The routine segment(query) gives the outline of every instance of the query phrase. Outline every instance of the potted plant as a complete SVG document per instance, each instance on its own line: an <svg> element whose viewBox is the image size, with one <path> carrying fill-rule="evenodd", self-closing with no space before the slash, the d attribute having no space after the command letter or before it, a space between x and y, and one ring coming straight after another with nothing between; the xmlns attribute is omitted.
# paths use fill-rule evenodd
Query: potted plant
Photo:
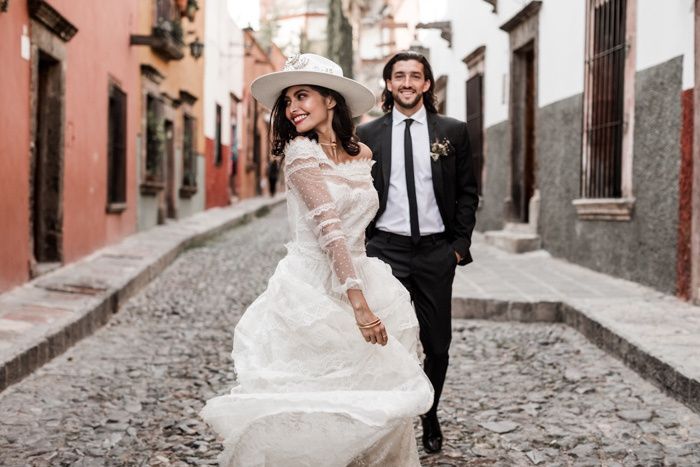
<svg viewBox="0 0 700 467"><path fill-rule="evenodd" d="M189 20L190 21L194 21L196 13L199 9L198 1L196 0L187 0L187 3L185 11L185 15Z"/></svg>

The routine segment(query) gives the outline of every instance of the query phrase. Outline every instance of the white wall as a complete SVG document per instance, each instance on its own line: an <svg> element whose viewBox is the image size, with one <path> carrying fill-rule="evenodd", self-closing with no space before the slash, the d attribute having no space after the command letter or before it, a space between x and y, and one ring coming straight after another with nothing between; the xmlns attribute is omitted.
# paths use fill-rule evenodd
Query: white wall
<svg viewBox="0 0 700 467"><path fill-rule="evenodd" d="M680 55L684 55L683 64L683 89L694 87L694 0L637 0L637 69L642 70L658 64Z"/></svg>
<svg viewBox="0 0 700 467"><path fill-rule="evenodd" d="M428 30L419 32L419 41L431 49L430 59L436 79L442 75L448 75L447 90L447 115L463 120L466 116L466 81L468 76L467 69L463 61L464 57L481 45L486 45L484 95L484 120L487 127L506 119L508 115L507 98L507 77L509 70L508 35L498 27L514 12L518 10L518 3L513 0L499 1L499 14L494 14L490 5L482 1L447 0L446 14L441 18L433 18L434 21L452 19L452 48L448 48L446 41L440 37L439 31ZM421 13L432 10L431 2L424 0L421 4Z"/></svg>
<svg viewBox="0 0 700 467"><path fill-rule="evenodd" d="M539 40L538 104L541 108L552 103L583 92L585 41L585 0L565 1L548 0L544 2L540 11Z"/></svg>
<svg viewBox="0 0 700 467"><path fill-rule="evenodd" d="M227 145L231 142L230 127L230 93L242 98L243 76L243 32L234 21L225 2L215 1L209 1L206 6L205 29L205 45L204 54L205 64L203 109L204 113L204 133L207 138L215 138L216 110L216 104L222 106L222 143Z"/></svg>
<svg viewBox="0 0 700 467"><path fill-rule="evenodd" d="M447 0L421 0L420 17L431 21L452 20L453 45L450 49L437 31L421 31L418 36L421 42L431 50L431 62L436 78L444 74L448 75L447 114L464 121L466 111L465 82L468 76L467 70L461 59L481 45L485 45L484 121L487 128L508 118L509 67L510 60L509 37L500 27L529 2L525 0L499 0L498 13L494 14L490 5L483 1ZM542 107L583 92L585 25L585 0L544 0L540 13L539 36L538 105ZM680 55L684 55L683 89L694 87L693 62L694 35L693 0L637 0L637 70L643 70Z"/></svg>

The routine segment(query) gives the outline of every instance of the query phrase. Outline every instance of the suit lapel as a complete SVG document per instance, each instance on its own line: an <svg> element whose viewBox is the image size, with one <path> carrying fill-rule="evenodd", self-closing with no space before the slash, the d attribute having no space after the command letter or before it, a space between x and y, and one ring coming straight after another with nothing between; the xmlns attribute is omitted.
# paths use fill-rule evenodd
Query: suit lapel
<svg viewBox="0 0 700 467"><path fill-rule="evenodd" d="M434 161L431 156L431 168L433 187L434 192L439 209L442 214L444 212L443 181L443 175L441 157ZM438 120L435 114L428 112L427 115L429 138L429 148L440 136L437 131L437 126Z"/></svg>
<svg viewBox="0 0 700 467"><path fill-rule="evenodd" d="M392 148L392 116L389 112L384 118L382 131L381 150L381 156L382 160L381 163L383 183L383 197L385 203L387 198L391 172Z"/></svg>

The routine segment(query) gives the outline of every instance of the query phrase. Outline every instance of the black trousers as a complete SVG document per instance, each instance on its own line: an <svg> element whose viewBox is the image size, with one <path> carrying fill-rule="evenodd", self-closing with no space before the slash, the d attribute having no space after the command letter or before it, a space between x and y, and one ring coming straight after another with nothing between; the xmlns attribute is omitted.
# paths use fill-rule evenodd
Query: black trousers
<svg viewBox="0 0 700 467"><path fill-rule="evenodd" d="M454 250L443 234L423 236L418 244L414 245L409 237L392 234L376 230L367 245L367 255L379 258L391 266L394 276L399 279L409 292L413 302L420 328L420 339L425 353L424 370L433 385L435 393L433 405L427 414L435 415L444 383L449 360L448 353L451 340L451 308L452 288L457 262Z"/></svg>

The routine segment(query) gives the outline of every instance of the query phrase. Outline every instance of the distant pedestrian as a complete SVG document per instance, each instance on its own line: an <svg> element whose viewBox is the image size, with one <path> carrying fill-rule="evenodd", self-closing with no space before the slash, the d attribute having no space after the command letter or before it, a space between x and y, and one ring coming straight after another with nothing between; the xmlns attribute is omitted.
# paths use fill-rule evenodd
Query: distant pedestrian
<svg viewBox="0 0 700 467"><path fill-rule="evenodd" d="M267 175L269 183L270 196L274 197L276 193L276 186L279 174L279 164L276 158L272 158L268 165L267 171Z"/></svg>

